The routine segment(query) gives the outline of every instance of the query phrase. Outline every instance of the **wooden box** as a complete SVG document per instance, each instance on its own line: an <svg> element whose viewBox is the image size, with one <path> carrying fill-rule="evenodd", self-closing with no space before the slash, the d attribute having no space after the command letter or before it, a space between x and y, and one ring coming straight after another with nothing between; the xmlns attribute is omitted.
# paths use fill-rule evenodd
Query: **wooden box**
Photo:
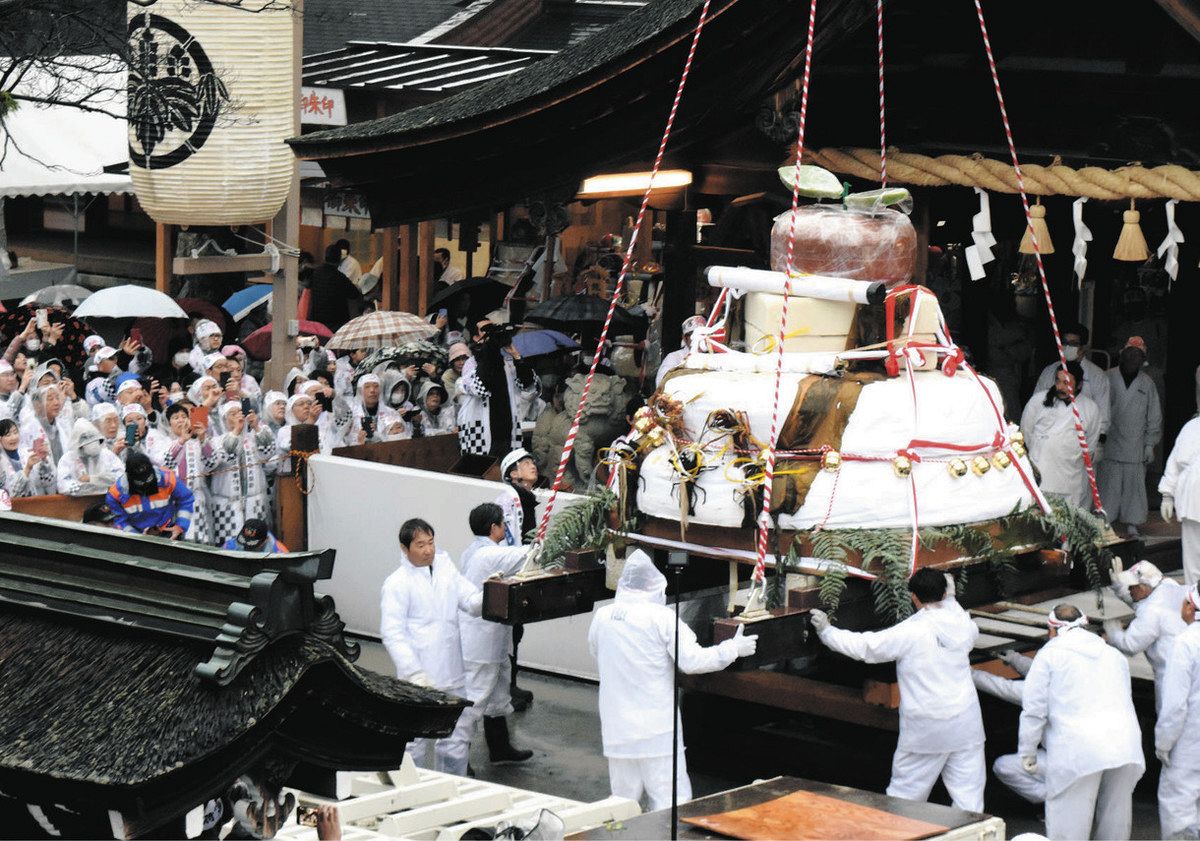
<svg viewBox="0 0 1200 841"><path fill-rule="evenodd" d="M524 624L591 612L595 602L609 597L610 593L605 586L605 570L601 565L594 569L575 571L568 570L550 571L536 577L522 578L490 579L484 582L483 618L508 625Z"/></svg>
<svg viewBox="0 0 1200 841"><path fill-rule="evenodd" d="M736 660L731 668L754 668L801 656L808 652L809 628L808 612L785 608L770 611L770 617L745 622L740 617L718 618L713 621L713 644L722 642L733 637L739 625L745 625L744 634L758 637L757 651L753 656Z"/></svg>

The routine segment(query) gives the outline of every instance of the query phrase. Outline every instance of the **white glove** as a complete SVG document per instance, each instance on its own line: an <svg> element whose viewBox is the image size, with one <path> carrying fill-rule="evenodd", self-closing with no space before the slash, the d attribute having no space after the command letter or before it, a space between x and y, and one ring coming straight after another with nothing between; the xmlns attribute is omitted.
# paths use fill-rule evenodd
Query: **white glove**
<svg viewBox="0 0 1200 841"><path fill-rule="evenodd" d="M1037 755L1023 756L1021 759L1022 768L1030 775L1036 775L1038 768Z"/></svg>
<svg viewBox="0 0 1200 841"><path fill-rule="evenodd" d="M408 678L408 682L420 687L429 688L433 688L434 685L430 677L423 671L418 671Z"/></svg>
<svg viewBox="0 0 1200 841"><path fill-rule="evenodd" d="M1000 660L1011 668L1023 674L1022 669L1024 666L1024 656L1012 650L1008 650L1000 654Z"/></svg>
<svg viewBox="0 0 1200 841"><path fill-rule="evenodd" d="M1160 507L1160 513L1164 521L1169 522L1175 520L1175 511L1173 497L1169 495L1163 495Z"/></svg>
<svg viewBox="0 0 1200 841"><path fill-rule="evenodd" d="M1103 627L1105 635L1110 641L1123 630L1121 623L1117 620L1113 619L1103 621Z"/></svg>
<svg viewBox="0 0 1200 841"><path fill-rule="evenodd" d="M1114 556L1110 565L1109 574L1110 581L1114 588L1124 585L1119 584L1120 576L1123 571L1123 560L1118 556Z"/></svg>
<svg viewBox="0 0 1200 841"><path fill-rule="evenodd" d="M1164 767L1170 766L1170 751L1159 749L1156 752L1156 756Z"/></svg>
<svg viewBox="0 0 1200 841"><path fill-rule="evenodd" d="M819 634L831 626L830 620L828 616L825 612L818 609L812 609L809 614L812 628Z"/></svg>
<svg viewBox="0 0 1200 841"><path fill-rule="evenodd" d="M732 639L738 658L752 656L757 651L757 635L752 635L748 636L744 635L745 625L739 624Z"/></svg>

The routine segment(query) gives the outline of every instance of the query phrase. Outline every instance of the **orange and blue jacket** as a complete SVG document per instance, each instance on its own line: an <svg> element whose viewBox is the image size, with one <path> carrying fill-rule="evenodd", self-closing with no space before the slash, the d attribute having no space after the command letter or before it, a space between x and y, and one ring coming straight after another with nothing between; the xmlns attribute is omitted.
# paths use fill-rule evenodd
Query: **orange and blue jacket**
<svg viewBox="0 0 1200 841"><path fill-rule="evenodd" d="M130 492L127 477L123 476L110 487L106 499L108 506L115 514L114 524L125 531L142 532L152 528L168 528L176 524L186 532L190 526L194 505L194 496L184 483L179 481L175 473L169 469L156 468L158 490L149 496Z"/></svg>

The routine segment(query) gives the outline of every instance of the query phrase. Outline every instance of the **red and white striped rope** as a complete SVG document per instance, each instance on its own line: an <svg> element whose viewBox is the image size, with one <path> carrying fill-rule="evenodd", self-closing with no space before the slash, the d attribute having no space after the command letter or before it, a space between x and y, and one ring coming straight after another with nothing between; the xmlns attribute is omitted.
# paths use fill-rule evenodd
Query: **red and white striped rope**
<svg viewBox="0 0 1200 841"><path fill-rule="evenodd" d="M881 187L887 188L887 165L885 115L885 85L883 25L883 0L876 0L879 92L880 140L880 175Z"/></svg>
<svg viewBox="0 0 1200 841"><path fill-rule="evenodd" d="M990 41L982 7L981 0L974 0L984 46L1014 169L1019 193L1026 218L1040 280L1046 303L1061 366L1065 369L1067 364L1060 331L1051 295L1039 242L1031 224L1030 207L1017 154L1015 143L998 75L996 62ZM1075 392L1073 387L1070 392L1070 401L1077 436L1096 513L1103 510L1090 451L1086 439L1081 416L1075 401Z"/></svg>
<svg viewBox="0 0 1200 841"><path fill-rule="evenodd" d="M757 559L753 577L756 584L762 585L764 581L775 463L780 397L780 392L792 275L796 224L799 205L800 167L802 161L811 70L817 0L811 0L801 91L801 101L795 159L795 170L781 317L776 352L776 363L771 426L764 466L763 502L758 524Z"/></svg>
<svg viewBox="0 0 1200 841"><path fill-rule="evenodd" d="M618 303L621 298L642 224L647 211L655 179L660 170L668 142L704 26L708 18L711 0L704 1L652 169L650 176L624 257L622 267L616 282L610 304L573 421L566 439L551 491L539 526L538 541L544 540L550 519L562 481L566 466L571 456L589 393L604 347Z"/></svg>

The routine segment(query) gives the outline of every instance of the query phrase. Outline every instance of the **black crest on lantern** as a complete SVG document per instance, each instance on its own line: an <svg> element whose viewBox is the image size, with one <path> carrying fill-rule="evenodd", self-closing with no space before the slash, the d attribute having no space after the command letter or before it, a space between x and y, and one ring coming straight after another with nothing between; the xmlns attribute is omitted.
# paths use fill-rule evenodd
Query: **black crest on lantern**
<svg viewBox="0 0 1200 841"><path fill-rule="evenodd" d="M215 73L212 64L199 41L175 21L148 12L131 18L128 33L130 53L128 88L128 119L137 144L130 142L130 159L133 164L148 169L165 169L184 161L201 148L209 137L217 119L231 101L226 86ZM164 142L171 131L181 132L183 139L165 149Z"/></svg>

